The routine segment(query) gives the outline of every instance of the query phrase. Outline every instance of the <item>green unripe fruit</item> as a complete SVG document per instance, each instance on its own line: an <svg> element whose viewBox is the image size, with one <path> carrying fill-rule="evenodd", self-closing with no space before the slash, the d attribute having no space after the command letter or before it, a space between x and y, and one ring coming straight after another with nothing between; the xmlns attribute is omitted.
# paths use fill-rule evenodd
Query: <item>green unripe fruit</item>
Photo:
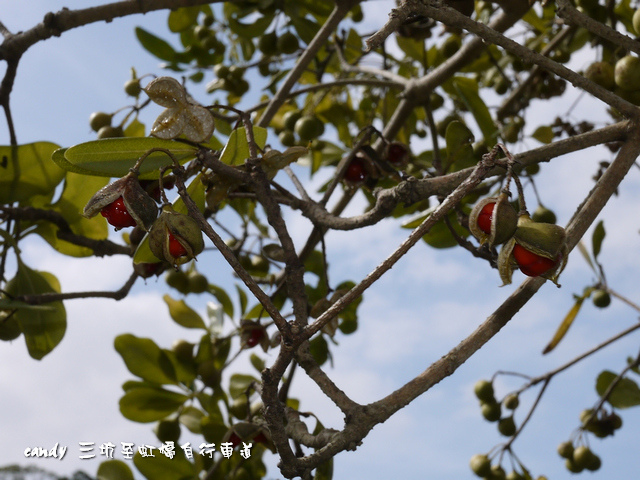
<svg viewBox="0 0 640 480"><path fill-rule="evenodd" d="M555 224L557 219L555 213L551 210L541 205L540 204L534 212L531 217L533 221L540 223L544 223Z"/></svg>
<svg viewBox="0 0 640 480"><path fill-rule="evenodd" d="M210 36L211 36L212 31L207 27L203 25L199 25L194 28L193 34L200 40L203 40Z"/></svg>
<svg viewBox="0 0 640 480"><path fill-rule="evenodd" d="M298 110L287 111L283 116L283 126L285 130L289 130L293 131L295 127L296 122L302 117L302 112Z"/></svg>
<svg viewBox="0 0 640 480"><path fill-rule="evenodd" d="M230 73L230 68L226 65L222 64L219 64L214 67L213 71L217 78L224 79L228 78Z"/></svg>
<svg viewBox="0 0 640 480"><path fill-rule="evenodd" d="M584 445L582 445L575 448L573 454L573 462L578 468L583 469L587 466L593 454L589 448Z"/></svg>
<svg viewBox="0 0 640 480"><path fill-rule="evenodd" d="M115 127L108 125L100 128L97 133L97 139L110 138L117 138L124 136L123 128L119 126Z"/></svg>
<svg viewBox="0 0 640 480"><path fill-rule="evenodd" d="M574 450L573 443L570 441L565 441L560 444L557 449L558 454L563 458L568 459L572 459Z"/></svg>
<svg viewBox="0 0 640 480"><path fill-rule="evenodd" d="M286 129L281 132L280 133L278 137L281 144L286 147L290 147L294 145L295 145L295 136L292 130L291 130Z"/></svg>
<svg viewBox="0 0 640 480"><path fill-rule="evenodd" d="M214 21L215 20L213 15L210 13L208 13L204 15L202 23L207 27L211 27L213 25Z"/></svg>
<svg viewBox="0 0 640 480"><path fill-rule="evenodd" d="M171 287L179 291L180 293L185 294L189 292L189 279L186 273L180 270L172 270L174 269L168 271L165 277L166 283Z"/></svg>
<svg viewBox="0 0 640 480"><path fill-rule="evenodd" d="M593 294L592 301L595 306L599 308L605 308L611 304L611 298L608 292L604 290L598 289Z"/></svg>
<svg viewBox="0 0 640 480"><path fill-rule="evenodd" d="M509 437L514 435L517 429L514 420L512 416L503 418L498 421L498 431L503 435Z"/></svg>
<svg viewBox="0 0 640 480"><path fill-rule="evenodd" d="M565 461L565 465L568 470L573 473L578 473L583 472L584 468L577 465L575 463L572 459L566 459Z"/></svg>
<svg viewBox="0 0 640 480"><path fill-rule="evenodd" d="M514 471L513 471L506 475L506 480L525 480L526 477L519 473Z"/></svg>
<svg viewBox="0 0 640 480"><path fill-rule="evenodd" d="M504 403L505 408L509 409L510 410L515 410L519 405L519 398L517 394L510 394L505 398L503 403Z"/></svg>
<svg viewBox="0 0 640 480"><path fill-rule="evenodd" d="M602 464L601 458L592 452L591 453L590 458L589 458L587 463L585 466L586 469L590 471L595 471L599 470Z"/></svg>
<svg viewBox="0 0 640 480"><path fill-rule="evenodd" d="M452 34L445 40L441 48L442 55L446 58L448 58L452 56L460 49L461 45L461 40L458 35Z"/></svg>
<svg viewBox="0 0 640 480"><path fill-rule="evenodd" d="M527 165L525 168L526 173L529 175L533 175L537 174L540 170L540 166L538 163L534 163L534 164Z"/></svg>
<svg viewBox="0 0 640 480"><path fill-rule="evenodd" d="M632 18L633 30L634 28L636 36L640 35L640 9L635 11L633 16Z"/></svg>
<svg viewBox="0 0 640 480"><path fill-rule="evenodd" d="M506 480L506 473L502 467L500 465L496 464L491 467L490 479L494 480Z"/></svg>
<svg viewBox="0 0 640 480"><path fill-rule="evenodd" d="M185 363L190 362L193 358L193 353L194 345L184 340L176 340L172 346L172 350L178 360Z"/></svg>
<svg viewBox="0 0 640 480"><path fill-rule="evenodd" d="M324 124L317 117L310 115L304 115L295 122L294 131L303 142L309 142L319 137L324 131Z"/></svg>
<svg viewBox="0 0 640 480"><path fill-rule="evenodd" d="M627 55L616 62L615 68L614 70L615 84L622 89L628 91L640 90L640 58L632 55Z"/></svg>
<svg viewBox="0 0 640 480"><path fill-rule="evenodd" d="M193 271L188 274L188 286L189 292L194 293L202 293L208 290L209 285L207 277L200 273L195 271Z"/></svg>
<svg viewBox="0 0 640 480"><path fill-rule="evenodd" d="M278 38L276 32L269 32L261 36L258 42L258 48L265 56L269 56L274 55L278 52Z"/></svg>
<svg viewBox="0 0 640 480"><path fill-rule="evenodd" d="M299 43L298 39L294 33L290 32L286 32L277 39L277 49L280 53L285 54L291 54L297 51L299 47Z"/></svg>
<svg viewBox="0 0 640 480"><path fill-rule="evenodd" d="M443 106L444 104L444 99L442 96L435 92L431 92L430 96L429 97L429 105L431 109L432 110L436 110Z"/></svg>
<svg viewBox="0 0 640 480"><path fill-rule="evenodd" d="M363 12L361 6L358 4L351 10L349 14L351 18L351 19L354 23L358 23L362 21L363 19Z"/></svg>
<svg viewBox="0 0 640 480"><path fill-rule="evenodd" d="M16 315L10 315L9 312L0 312L0 340L5 341L10 341L15 339L20 336L22 332Z"/></svg>
<svg viewBox="0 0 640 480"><path fill-rule="evenodd" d="M478 380L474 386L474 392L476 396L480 401L484 402L488 402L492 403L495 402L494 391L493 387L491 382L487 380Z"/></svg>
<svg viewBox="0 0 640 480"><path fill-rule="evenodd" d="M97 132L103 127L111 125L112 115L104 112L95 112L90 115L89 121L91 129Z"/></svg>
<svg viewBox="0 0 640 480"><path fill-rule="evenodd" d="M490 422L495 422L500 420L501 416L501 407L499 403L495 402L496 403L482 403L481 408L482 414L485 419Z"/></svg>
<svg viewBox="0 0 640 480"><path fill-rule="evenodd" d="M138 97L142 90L142 88L138 79L131 79L124 84L124 89L126 94L133 97Z"/></svg>
<svg viewBox="0 0 640 480"><path fill-rule="evenodd" d="M585 77L606 89L610 90L615 87L614 66L607 62L594 62L589 66L585 72Z"/></svg>
<svg viewBox="0 0 640 480"><path fill-rule="evenodd" d="M470 464L470 468L477 476L482 477L487 477L491 472L491 464L489 459L487 455L481 454L477 454L471 457Z"/></svg>
<svg viewBox="0 0 640 480"><path fill-rule="evenodd" d="M244 68L236 66L237 65L231 65L228 70L229 74L229 78L236 80L238 80L242 78L244 74L245 70Z"/></svg>
<svg viewBox="0 0 640 480"><path fill-rule="evenodd" d="M177 443L180 437L181 429L178 420L161 420L155 425L154 432L159 440L164 443L171 441Z"/></svg>

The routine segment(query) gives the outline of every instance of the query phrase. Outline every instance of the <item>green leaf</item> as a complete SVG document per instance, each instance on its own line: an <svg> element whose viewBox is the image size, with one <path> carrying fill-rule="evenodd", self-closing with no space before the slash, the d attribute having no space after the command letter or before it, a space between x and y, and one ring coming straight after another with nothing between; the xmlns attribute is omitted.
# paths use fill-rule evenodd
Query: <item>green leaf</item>
<svg viewBox="0 0 640 480"><path fill-rule="evenodd" d="M112 459L114 460L107 460L102 462L99 467L97 473L97 480L134 480L133 474L129 466L123 461Z"/></svg>
<svg viewBox="0 0 640 480"><path fill-rule="evenodd" d="M532 137L544 144L548 144L553 141L554 135L552 128L549 126L540 126L533 132Z"/></svg>
<svg viewBox="0 0 640 480"><path fill-rule="evenodd" d="M176 52L172 46L164 40L147 31L140 27L136 27L135 31L137 39L145 49L153 55L162 60L170 62L175 62L176 58Z"/></svg>
<svg viewBox="0 0 640 480"><path fill-rule="evenodd" d="M485 141L488 145L494 145L497 140L498 129L496 127L490 112L488 108L478 93L478 85L477 81L471 78L462 76L457 76L452 79L455 91L473 115L484 137Z"/></svg>
<svg viewBox="0 0 640 480"><path fill-rule="evenodd" d="M191 406L186 406L182 411L179 417L179 421L189 429L192 433L199 434L201 433L201 419L205 416L203 412L199 409L195 407Z"/></svg>
<svg viewBox="0 0 640 480"><path fill-rule="evenodd" d="M546 23L538 16L534 9L529 9L521 19L528 23L533 27L540 32L544 32L547 27Z"/></svg>
<svg viewBox="0 0 640 480"><path fill-rule="evenodd" d="M195 157L197 148L185 143L151 137L133 137L129 138L110 138L87 142L70 147L63 152L65 161L81 169L81 173L87 173L92 175L114 177L121 177L127 174L141 156L153 149L161 149L169 151L181 164ZM139 169L141 176L173 164L171 159L164 151L154 151L143 161Z"/></svg>
<svg viewBox="0 0 640 480"><path fill-rule="evenodd" d="M195 6L191 7L187 7L179 8L170 12L168 18L168 26L171 32L177 33L185 30L188 28L197 24L197 18L201 10L199 6Z"/></svg>
<svg viewBox="0 0 640 480"><path fill-rule="evenodd" d="M444 220L440 220L433 225L429 231L423 236L423 240L429 245L435 248L449 248L459 245L456 239L452 234ZM461 226L457 219L457 215L455 211L450 211L447 218L454 230L460 237L465 238L470 235L469 231L465 228ZM419 226L436 208L432 206L425 214L424 212L402 224L402 228L408 228L413 229ZM464 209L468 213L468 206Z"/></svg>
<svg viewBox="0 0 640 480"><path fill-rule="evenodd" d="M602 243L604 239L606 233L604 228L603 221L599 221L593 232L592 237L592 251L595 260L598 256L601 250Z"/></svg>
<svg viewBox="0 0 640 480"><path fill-rule="evenodd" d="M244 38L251 39L262 36L273 20L273 15L267 15L263 16L259 16L253 23L246 24L238 21L234 16L228 17L229 27L232 32Z"/></svg>
<svg viewBox="0 0 640 480"><path fill-rule="evenodd" d="M233 304L229 296L224 289L218 286L210 284L209 290L215 297L219 301L223 308L224 313L229 317L233 318L234 314L234 309Z"/></svg>
<svg viewBox="0 0 640 480"><path fill-rule="evenodd" d="M236 284L236 289L238 294L240 307L240 314L243 315L246 311L248 300L247 294L245 292L240 286Z"/></svg>
<svg viewBox="0 0 640 480"><path fill-rule="evenodd" d="M206 329L206 325L201 317L182 300L175 300L167 294L162 297L168 307L171 318L180 325L186 328L199 328Z"/></svg>
<svg viewBox="0 0 640 480"><path fill-rule="evenodd" d="M170 458L154 449L154 457L142 457L139 452L133 457L133 463L143 476L150 480L198 480L198 476L196 466L185 457L184 452L180 447L175 447L175 457Z"/></svg>
<svg viewBox="0 0 640 480"><path fill-rule="evenodd" d="M49 208L61 214L68 223L71 230L74 234L97 240L107 239L109 231L106 220L101 216L88 219L82 215L83 207L98 190L107 184L108 178L82 175L75 173L67 172L62 193L57 202ZM50 222L40 222L35 231L42 237L55 249L62 254L77 257L85 257L94 255L93 249L68 242L59 237L57 226Z"/></svg>
<svg viewBox="0 0 640 480"><path fill-rule="evenodd" d="M64 177L65 172L51 161L51 155L59 146L49 142L38 142L15 147L7 146L0 146L0 204L9 204L15 202L30 204L30 199L36 195L53 195L55 187L61 182Z"/></svg>
<svg viewBox="0 0 640 480"><path fill-rule="evenodd" d="M299 37L305 44L309 44L317 34L320 28L320 24L317 22L306 17L302 17L297 15L292 15L289 19Z"/></svg>
<svg viewBox="0 0 640 480"><path fill-rule="evenodd" d="M60 300L46 304L52 309L19 309L14 314L24 335L27 348L30 356L35 359L40 360L57 346L64 336L66 329L66 309ZM60 292L60 286L56 277L49 273L32 270L19 260L16 276L6 284L5 290L10 296L31 295Z"/></svg>
<svg viewBox="0 0 640 480"><path fill-rule="evenodd" d="M476 162L472 144L474 138L473 134L465 124L459 121L451 121L447 127L445 136L447 157L448 164L455 165L455 170L459 170L474 165Z"/></svg>
<svg viewBox="0 0 640 480"><path fill-rule="evenodd" d="M260 383L254 376L243 374L235 374L230 377L229 392L230 396L235 399L239 397L244 394L252 383Z"/></svg>
<svg viewBox="0 0 640 480"><path fill-rule="evenodd" d="M120 410L124 417L135 422L146 423L160 420L177 411L190 397L176 392L170 391L158 386L141 386L127 390L119 402Z"/></svg>
<svg viewBox="0 0 640 480"><path fill-rule="evenodd" d="M149 382L159 384L177 384L176 372L171 361L167 356L156 344L153 340L146 338L140 338L130 334L123 334L115 338L114 345L115 349L121 356L130 372L139 377Z"/></svg>
<svg viewBox="0 0 640 480"><path fill-rule="evenodd" d="M250 155L249 146L246 135L246 131L244 127L240 127L232 131L226 144L221 154L220 161L229 165L243 165ZM253 126L254 139L258 147L262 149L266 145L267 132L265 128Z"/></svg>
<svg viewBox="0 0 640 480"><path fill-rule="evenodd" d="M252 353L250 357L250 361L252 365L258 372L262 372L266 367L265 361L257 355L253 353Z"/></svg>
<svg viewBox="0 0 640 480"><path fill-rule="evenodd" d="M577 298L574 304L561 323L553 337L549 343L545 348L542 353L546 354L552 351L559 343L563 339L576 317L580 309L585 298L586 297L582 296Z"/></svg>
<svg viewBox="0 0 640 480"><path fill-rule="evenodd" d="M614 388L611 395L607 398L612 407L622 409L640 405L640 389L635 381L625 377L620 380ZM597 377L596 386L596 390L600 396L604 395L611 383L617 379L618 375L610 371L604 371Z"/></svg>

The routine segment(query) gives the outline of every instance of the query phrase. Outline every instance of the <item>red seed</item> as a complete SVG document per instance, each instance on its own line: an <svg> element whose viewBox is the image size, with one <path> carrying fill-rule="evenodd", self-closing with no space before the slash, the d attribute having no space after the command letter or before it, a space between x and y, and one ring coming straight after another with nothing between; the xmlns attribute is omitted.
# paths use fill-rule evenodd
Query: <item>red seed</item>
<svg viewBox="0 0 640 480"><path fill-rule="evenodd" d="M136 222L130 214L124 204L123 198L119 197L117 200L106 206L101 210L101 215L107 219L108 223L112 225L117 229L134 226L136 226Z"/></svg>
<svg viewBox="0 0 640 480"><path fill-rule="evenodd" d="M522 273L528 276L535 277L542 275L557 266L560 259L560 256L554 260L540 256L530 251L518 244L516 244L513 249L513 255Z"/></svg>
<svg viewBox="0 0 640 480"><path fill-rule="evenodd" d="M168 232L169 238L169 251L170 255L174 258L178 258L187 255L187 251L186 249L171 232Z"/></svg>
<svg viewBox="0 0 640 480"><path fill-rule="evenodd" d="M352 184L358 184L363 182L366 178L368 174L364 160L358 157L354 157L346 169L344 176L344 180Z"/></svg>
<svg viewBox="0 0 640 480"><path fill-rule="evenodd" d="M496 202L485 204L478 216L477 224L480 230L487 234L491 234L491 225L493 213L495 206Z"/></svg>

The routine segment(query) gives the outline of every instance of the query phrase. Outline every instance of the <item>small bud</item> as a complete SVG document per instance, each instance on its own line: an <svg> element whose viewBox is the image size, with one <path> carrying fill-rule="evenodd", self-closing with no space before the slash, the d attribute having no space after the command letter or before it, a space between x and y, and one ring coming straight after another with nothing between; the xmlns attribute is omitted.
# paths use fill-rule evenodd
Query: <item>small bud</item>
<svg viewBox="0 0 640 480"><path fill-rule="evenodd" d="M194 219L187 215L176 212L170 205L165 205L160 216L153 225L149 233L149 246L153 254L158 258L166 261L175 266L185 263L201 253L204 248L202 233L198 224Z"/></svg>
<svg viewBox="0 0 640 480"><path fill-rule="evenodd" d="M481 244L488 243L490 246L502 244L509 240L514 234L518 225L518 217L517 213L513 207L508 201L508 197L506 193L502 193L497 197L492 197L483 199L476 203L470 214L469 221L469 228L474 236L479 240Z"/></svg>
<svg viewBox="0 0 640 480"><path fill-rule="evenodd" d="M130 216L136 224L146 231L148 231L158 215L158 208L155 202L140 185L136 173L131 172L120 179L102 188L90 199L84 208L83 215L89 219L100 213L107 218L109 222L117 228L122 228L126 226L133 226L126 216Z"/></svg>

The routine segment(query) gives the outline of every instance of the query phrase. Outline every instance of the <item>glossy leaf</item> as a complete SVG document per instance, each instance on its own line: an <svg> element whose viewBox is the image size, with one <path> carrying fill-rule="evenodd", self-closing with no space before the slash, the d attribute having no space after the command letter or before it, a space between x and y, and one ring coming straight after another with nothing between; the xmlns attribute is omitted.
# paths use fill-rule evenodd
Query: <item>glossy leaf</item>
<svg viewBox="0 0 640 480"><path fill-rule="evenodd" d="M620 380L613 389L612 394L608 397L608 401L613 407L622 409L640 405L640 389L635 381L625 377ZM604 395L610 386L619 376L611 371L603 371L598 377L596 383L596 390L600 396Z"/></svg>
<svg viewBox="0 0 640 480"><path fill-rule="evenodd" d="M70 147L63 151L64 159L70 164L80 169L79 173L86 173L92 175L112 177L121 177L127 174L141 156L153 149L159 149L168 150L178 161L182 163L195 157L198 148L183 143L151 137L133 137L131 138L110 138L87 142ZM139 169L141 175L152 172L172 164L172 159L163 151L154 151L144 160ZM60 166L65 168L65 164L61 162ZM59 155L55 158L60 159Z"/></svg>
<svg viewBox="0 0 640 480"><path fill-rule="evenodd" d="M254 377L250 375L240 374L235 374L230 377L229 392L230 396L235 399L239 397L245 393L253 383L259 383L259 381Z"/></svg>
<svg viewBox="0 0 640 480"><path fill-rule="evenodd" d="M109 460L103 461L98 468L97 475L97 480L134 480L133 474L129 466L124 461L113 459Z"/></svg>
<svg viewBox="0 0 640 480"><path fill-rule="evenodd" d="M115 349L121 356L130 372L139 377L149 382L159 384L177 384L176 372L171 361L167 356L156 344L153 340L146 338L140 338L130 334L123 334L115 338L114 345Z"/></svg>
<svg viewBox="0 0 640 480"><path fill-rule="evenodd" d="M175 445L175 456L170 458L160 452L156 449L153 457L142 457L138 451L132 461L140 473L150 480L155 480L159 479L166 480L198 480L197 470L194 463L190 462L185 456L183 450L177 445Z"/></svg>
<svg viewBox="0 0 640 480"><path fill-rule="evenodd" d="M242 165L250 156L250 152L245 129L244 127L240 127L232 131L226 144L221 154L220 161L229 165ZM267 132L264 128L253 126L254 140L259 148L264 148L267 137Z"/></svg>
<svg viewBox="0 0 640 480"><path fill-rule="evenodd" d="M199 409L195 407L191 406L186 406L182 411L179 417L179 421L189 429L192 433L199 434L201 433L201 421L205 414Z"/></svg>
<svg viewBox="0 0 640 480"><path fill-rule="evenodd" d="M542 352L544 354L551 352L559 343L563 339L570 327L573 323L582 305L585 298L586 297L582 296L577 298L574 304L565 317L558 328L552 339Z"/></svg>
<svg viewBox="0 0 640 480"><path fill-rule="evenodd" d="M55 187L63 180L65 172L51 161L51 155L59 146L49 142L38 142L15 147L7 146L0 146L0 204L8 204L16 202L29 204L30 199L36 195L53 195Z"/></svg>
<svg viewBox="0 0 640 480"><path fill-rule="evenodd" d="M229 296L224 289L218 286L210 284L209 290L215 297L219 301L223 308L225 314L233 319L234 313L234 309L233 304Z"/></svg>
<svg viewBox="0 0 640 480"><path fill-rule="evenodd" d="M468 77L461 76L457 76L452 79L454 90L473 115L482 133L487 144L492 145L496 143L498 131L493 121L490 111L478 93L478 85L477 81Z"/></svg>
<svg viewBox="0 0 640 480"><path fill-rule="evenodd" d="M551 143L553 141L554 135L552 128L548 126L540 126L532 133L532 137L542 143L547 144Z"/></svg>
<svg viewBox="0 0 640 480"><path fill-rule="evenodd" d="M160 420L173 413L177 410L188 400L187 396L176 392L170 391L158 386L138 386L140 387L128 389L121 398L119 402L120 411L124 417L135 422L146 423Z"/></svg>
<svg viewBox="0 0 640 480"><path fill-rule="evenodd" d="M470 130L464 123L457 121L452 121L447 127L445 137L446 142L447 164L455 166L454 170L459 170L474 165L476 161L473 150L472 143L474 139L473 133Z"/></svg>
<svg viewBox="0 0 640 480"><path fill-rule="evenodd" d="M602 243L606 234L602 220L596 226L593 232L592 237L592 250L594 258L596 260L601 250Z"/></svg>
<svg viewBox="0 0 640 480"><path fill-rule="evenodd" d="M67 172L63 190L59 199L51 206L52 210L61 214L67 222L71 230L74 234L97 240L105 240L108 236L109 230L106 220L101 216L89 219L82 215L83 207L97 191L108 183L108 178L102 177L88 176ZM94 249L77 245L66 241L58 236L58 227L50 222L40 222L35 231L42 237L55 249L62 254L77 257L84 257L94 255Z"/></svg>
<svg viewBox="0 0 640 480"><path fill-rule="evenodd" d="M164 40L160 38L140 27L136 27L135 31L136 36L143 47L150 53L160 59L170 62L174 62L176 58L176 52L172 46Z"/></svg>
<svg viewBox="0 0 640 480"><path fill-rule="evenodd" d="M61 301L46 303L52 309L19 309L14 314L24 335L27 348L30 356L35 359L40 360L54 349L62 339L66 330L66 309ZM5 290L10 296L31 295L60 292L60 285L56 277L49 273L32 270L19 260L16 276L6 284Z"/></svg>
<svg viewBox="0 0 640 480"><path fill-rule="evenodd" d="M206 326L202 318L182 300L175 300L169 295L165 294L163 298L169 309L169 314L174 321L185 328L199 328L206 329Z"/></svg>
<svg viewBox="0 0 640 480"><path fill-rule="evenodd" d="M168 18L168 25L170 30L175 33L183 31L192 26L197 24L197 18L200 11L200 6L194 6L192 7L187 7L179 8L170 12Z"/></svg>

